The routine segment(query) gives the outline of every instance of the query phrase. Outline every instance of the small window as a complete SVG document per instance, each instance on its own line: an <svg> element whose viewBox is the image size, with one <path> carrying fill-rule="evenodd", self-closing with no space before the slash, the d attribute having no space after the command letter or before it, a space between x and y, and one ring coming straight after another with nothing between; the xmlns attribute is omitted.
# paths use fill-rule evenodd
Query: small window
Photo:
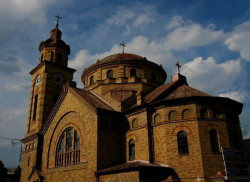
<svg viewBox="0 0 250 182"><path fill-rule="evenodd" d="M156 114L154 117L154 123L158 123L161 122L161 118L160 114Z"/></svg>
<svg viewBox="0 0 250 182"><path fill-rule="evenodd" d="M155 73L151 73L151 77L152 81L156 81L156 74Z"/></svg>
<svg viewBox="0 0 250 182"><path fill-rule="evenodd" d="M93 84L94 82L94 78L93 74L90 78L90 84Z"/></svg>
<svg viewBox="0 0 250 182"><path fill-rule="evenodd" d="M35 97L33 111L33 121L37 120L36 119L37 106L38 102L38 94L36 94Z"/></svg>
<svg viewBox="0 0 250 182"><path fill-rule="evenodd" d="M28 151L28 146L27 144L25 150Z"/></svg>
<svg viewBox="0 0 250 182"><path fill-rule="evenodd" d="M27 165L28 167L30 163L30 156L28 156Z"/></svg>
<svg viewBox="0 0 250 182"><path fill-rule="evenodd" d="M135 69L131 69L130 72L130 76L132 77L136 77L136 70Z"/></svg>
<svg viewBox="0 0 250 182"><path fill-rule="evenodd" d="M214 154L215 153L221 152L219 150L219 145L218 138L216 130L212 129L209 133L210 137L211 150Z"/></svg>
<svg viewBox="0 0 250 182"><path fill-rule="evenodd" d="M191 117L191 113L190 109L185 109L184 111L183 109L182 115L183 119L190 119Z"/></svg>
<svg viewBox="0 0 250 182"><path fill-rule="evenodd" d="M170 111L169 116L169 120L177 120L177 112L173 110L174 111Z"/></svg>
<svg viewBox="0 0 250 182"><path fill-rule="evenodd" d="M41 63L43 60L43 55L42 53L40 60Z"/></svg>
<svg viewBox="0 0 250 182"><path fill-rule="evenodd" d="M113 78L113 70L108 70L107 73L107 78Z"/></svg>
<svg viewBox="0 0 250 182"><path fill-rule="evenodd" d="M200 117L203 118L208 118L208 113L207 109L203 108L200 110Z"/></svg>
<svg viewBox="0 0 250 182"><path fill-rule="evenodd" d="M134 128L138 126L138 119L136 117L134 120L133 118L132 124L132 128Z"/></svg>
<svg viewBox="0 0 250 182"><path fill-rule="evenodd" d="M177 135L178 146L178 150L179 154L187 154L189 153L188 144L187 135L185 131L180 131Z"/></svg>
<svg viewBox="0 0 250 182"><path fill-rule="evenodd" d="M35 142L33 142L32 148L35 149L35 145L36 146Z"/></svg>
<svg viewBox="0 0 250 182"><path fill-rule="evenodd" d="M133 139L132 138L129 142L129 160L135 160L135 143Z"/></svg>

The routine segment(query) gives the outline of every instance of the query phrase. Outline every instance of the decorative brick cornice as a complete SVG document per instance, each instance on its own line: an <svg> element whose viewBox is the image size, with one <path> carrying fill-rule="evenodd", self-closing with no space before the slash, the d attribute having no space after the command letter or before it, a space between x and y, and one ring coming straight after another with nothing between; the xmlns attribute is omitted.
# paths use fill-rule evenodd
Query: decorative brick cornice
<svg viewBox="0 0 250 182"><path fill-rule="evenodd" d="M27 137L26 137L21 140L23 142L21 143L25 143L24 144L29 142L35 139L37 139L39 134L37 133L31 135Z"/></svg>

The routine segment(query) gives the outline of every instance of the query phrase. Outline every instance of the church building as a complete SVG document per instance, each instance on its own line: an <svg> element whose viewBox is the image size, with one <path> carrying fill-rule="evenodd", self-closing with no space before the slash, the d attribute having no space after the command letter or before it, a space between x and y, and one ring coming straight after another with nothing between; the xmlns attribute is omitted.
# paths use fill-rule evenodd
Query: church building
<svg viewBox="0 0 250 182"><path fill-rule="evenodd" d="M55 29L51 30L50 37L39 44L40 58L38 64L30 73L31 77L31 87L26 134L22 141L24 146L21 177L21 182L104 182L197 182L220 182L225 181L225 168L221 152L221 147L243 149L243 143L239 119L243 104L228 98L213 96L191 87L186 77L178 72L171 76L171 80L165 84L167 74L163 67L144 57L136 54L122 52L102 58L84 70L81 78L85 88L77 88L73 79L74 69L68 67L68 57L71 48L60 38L62 34L57 23Z"/></svg>

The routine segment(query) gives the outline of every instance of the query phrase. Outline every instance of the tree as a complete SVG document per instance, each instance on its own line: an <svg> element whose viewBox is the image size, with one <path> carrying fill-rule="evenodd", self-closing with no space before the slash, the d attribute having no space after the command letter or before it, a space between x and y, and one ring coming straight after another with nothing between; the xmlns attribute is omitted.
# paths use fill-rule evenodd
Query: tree
<svg viewBox="0 0 250 182"><path fill-rule="evenodd" d="M4 181L4 180L7 176L7 168L4 167L4 165L0 159L0 181Z"/></svg>

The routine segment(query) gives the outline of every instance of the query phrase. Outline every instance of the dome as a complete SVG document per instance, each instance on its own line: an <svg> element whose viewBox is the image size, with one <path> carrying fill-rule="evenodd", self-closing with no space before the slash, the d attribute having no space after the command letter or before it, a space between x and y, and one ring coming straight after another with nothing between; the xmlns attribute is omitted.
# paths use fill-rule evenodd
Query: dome
<svg viewBox="0 0 250 182"><path fill-rule="evenodd" d="M133 74L128 72L132 71L135 75L135 71L136 73L135 77L141 79L141 81L145 81L146 83L145 79L149 79L149 78L154 81L155 80L150 78L152 77L156 77L156 79L161 84L165 82L166 78L166 73L162 67L162 66L150 61L145 57L138 55L130 53L120 53L116 54L110 55L100 60L97 60L97 62L84 70L82 76L82 80L85 86L90 86L93 82L93 76L94 78L94 82L107 79L107 72L110 70L115 73L113 78L118 79L120 79L133 77ZM91 83L90 84L90 79L91 79ZM118 80L116 81L119 82Z"/></svg>

